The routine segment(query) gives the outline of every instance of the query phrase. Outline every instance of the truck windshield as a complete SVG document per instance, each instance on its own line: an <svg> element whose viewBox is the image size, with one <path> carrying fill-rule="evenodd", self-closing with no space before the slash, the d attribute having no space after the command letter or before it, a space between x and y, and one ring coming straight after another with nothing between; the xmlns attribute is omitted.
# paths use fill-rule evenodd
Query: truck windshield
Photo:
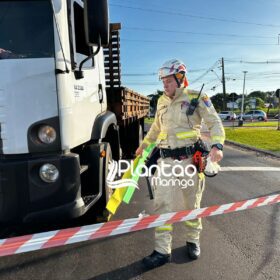
<svg viewBox="0 0 280 280"><path fill-rule="evenodd" d="M38 58L49 57L54 57L54 40L53 17L51 2L47 0L21 1L6 1L0 0L0 59Z"/></svg>

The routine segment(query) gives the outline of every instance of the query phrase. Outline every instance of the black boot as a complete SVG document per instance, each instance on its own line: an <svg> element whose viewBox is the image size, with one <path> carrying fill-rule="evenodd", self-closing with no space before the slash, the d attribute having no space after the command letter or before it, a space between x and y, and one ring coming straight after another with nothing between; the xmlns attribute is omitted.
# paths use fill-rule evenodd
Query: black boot
<svg viewBox="0 0 280 280"><path fill-rule="evenodd" d="M142 261L146 268L150 269L158 267L163 265L166 263L170 262L170 254L162 254L156 251L152 251L154 252L150 255L144 258L143 259Z"/></svg>
<svg viewBox="0 0 280 280"><path fill-rule="evenodd" d="M190 259L197 260L200 255L200 247L199 245L195 243L188 242L186 243L187 253Z"/></svg>

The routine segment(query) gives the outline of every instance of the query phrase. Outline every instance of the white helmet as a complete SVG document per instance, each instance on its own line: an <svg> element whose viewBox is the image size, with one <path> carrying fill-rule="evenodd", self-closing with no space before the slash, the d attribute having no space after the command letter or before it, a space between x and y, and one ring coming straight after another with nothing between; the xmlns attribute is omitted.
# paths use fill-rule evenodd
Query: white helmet
<svg viewBox="0 0 280 280"><path fill-rule="evenodd" d="M175 75L179 73L185 75L187 71L185 64L181 61L177 59L171 59L173 60L166 61L159 70L159 79L172 75Z"/></svg>

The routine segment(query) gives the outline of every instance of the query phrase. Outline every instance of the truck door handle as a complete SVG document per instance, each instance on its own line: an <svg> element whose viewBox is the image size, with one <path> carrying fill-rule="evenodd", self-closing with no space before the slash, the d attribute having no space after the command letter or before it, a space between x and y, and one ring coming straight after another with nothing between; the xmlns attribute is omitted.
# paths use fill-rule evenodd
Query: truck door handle
<svg viewBox="0 0 280 280"><path fill-rule="evenodd" d="M99 102L102 103L103 101L103 89L102 84L98 84L98 88Z"/></svg>

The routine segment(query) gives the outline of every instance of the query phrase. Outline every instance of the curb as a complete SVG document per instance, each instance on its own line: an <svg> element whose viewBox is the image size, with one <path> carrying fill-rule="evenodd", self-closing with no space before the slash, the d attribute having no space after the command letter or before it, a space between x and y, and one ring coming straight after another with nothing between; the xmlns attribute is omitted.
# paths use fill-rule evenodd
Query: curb
<svg viewBox="0 0 280 280"><path fill-rule="evenodd" d="M278 158L279 160L280 158L280 154L278 153L273 152L261 149L260 149L247 145L232 141L228 140L225 140L225 143L231 145L245 149L257 152L262 154L267 155Z"/></svg>

